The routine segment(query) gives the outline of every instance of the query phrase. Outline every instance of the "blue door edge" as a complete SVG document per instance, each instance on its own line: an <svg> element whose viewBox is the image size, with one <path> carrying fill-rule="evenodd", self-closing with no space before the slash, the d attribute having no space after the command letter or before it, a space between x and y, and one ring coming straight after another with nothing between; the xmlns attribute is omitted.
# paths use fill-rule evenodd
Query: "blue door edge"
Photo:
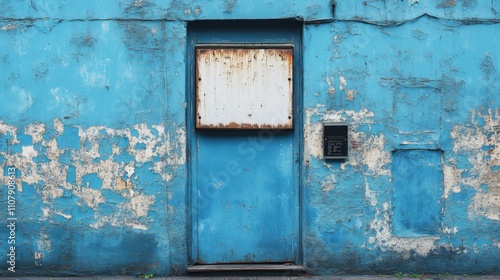
<svg viewBox="0 0 500 280"><path fill-rule="evenodd" d="M252 44L293 45L294 53L294 88L293 107L294 111L293 150L294 171L293 186L294 193L293 204L293 240L292 257L294 265L302 265L303 260L302 249L302 211L303 207L302 190L303 134L303 92L302 35L304 24L296 20L232 20L228 21L207 21L189 22L187 29L186 56L187 60L186 75L186 131L187 179L187 193L186 198L187 212L187 230L188 266L199 264L199 257L197 229L197 214L196 205L198 205L197 186L197 135L195 127L195 83L194 79L195 67L195 49L198 44L232 44ZM236 26L241 26L250 33L239 32ZM227 32L228 28L234 32Z"/></svg>

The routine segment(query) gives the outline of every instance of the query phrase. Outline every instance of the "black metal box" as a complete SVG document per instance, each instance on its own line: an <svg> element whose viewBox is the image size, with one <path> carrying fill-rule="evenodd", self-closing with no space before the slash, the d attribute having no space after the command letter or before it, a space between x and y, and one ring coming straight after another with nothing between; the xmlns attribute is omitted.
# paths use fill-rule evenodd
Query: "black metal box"
<svg viewBox="0 0 500 280"><path fill-rule="evenodd" d="M323 123L323 143L324 159L346 159L348 155L348 127L346 123Z"/></svg>

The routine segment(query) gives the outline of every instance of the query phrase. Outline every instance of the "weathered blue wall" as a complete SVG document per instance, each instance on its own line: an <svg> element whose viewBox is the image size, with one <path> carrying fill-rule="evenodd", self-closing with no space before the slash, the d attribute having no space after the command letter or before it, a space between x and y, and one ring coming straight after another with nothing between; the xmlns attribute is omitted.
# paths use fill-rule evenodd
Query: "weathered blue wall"
<svg viewBox="0 0 500 280"><path fill-rule="evenodd" d="M40 0L36 1L0 1L0 163L4 171L0 202L2 223L9 224L8 205L9 168L15 168L15 231L16 275L119 274L153 273L159 275L183 273L187 264L187 237L186 78L186 51L187 21L205 19L268 19L293 18L303 22L304 68L304 136L302 198L302 242L304 265L312 274L351 273L394 273L398 271L421 273L499 273L500 253L500 70L500 1L451 0L359 1L209 1L90 1ZM325 161L322 157L321 122L346 120L350 127L349 158L345 162ZM8 260L10 230L5 226L0 232L1 275L10 276ZM415 218L413 223L405 222L405 217Z"/></svg>

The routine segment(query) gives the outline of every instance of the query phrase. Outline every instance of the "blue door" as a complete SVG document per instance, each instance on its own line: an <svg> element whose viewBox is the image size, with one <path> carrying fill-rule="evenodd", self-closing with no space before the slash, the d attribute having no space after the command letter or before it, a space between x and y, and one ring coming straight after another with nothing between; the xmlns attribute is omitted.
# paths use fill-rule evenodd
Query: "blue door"
<svg viewBox="0 0 500 280"><path fill-rule="evenodd" d="M195 209L197 213L193 229L197 239L197 259L199 263L227 263L294 262L296 225L296 191L294 187L293 132L274 132L262 138L257 131L245 132L215 132L201 132L197 134L198 156L198 166L196 182L196 192L194 196Z"/></svg>
<svg viewBox="0 0 500 280"><path fill-rule="evenodd" d="M300 262L299 245L299 182L301 121L300 108L300 26L278 23L270 24L240 23L225 26L205 22L190 24L188 50L190 59L188 95L188 133L190 172L190 242L191 264L296 263ZM228 102L234 92L234 86L223 89L225 83L232 83L229 79L246 79L231 72L236 63L225 68L217 68L213 64L230 57L224 50L209 66L216 70L200 70L200 58L196 62L197 48L219 50L219 46L242 57L244 47L254 50L247 62L253 64L234 71L256 71L248 76L255 77L262 73L250 58L262 54L269 65L262 79L278 70L273 68L284 68L279 64L269 60L268 56L282 57L280 49L291 50L293 58L289 77L274 89L251 90L244 98L237 97ZM271 110L270 118L265 118L266 106L284 107ZM214 117L214 124L201 122ZM282 97L275 97L280 90L285 92ZM211 85L206 75L214 76ZM217 91L216 99L208 96ZM218 118L228 122L219 124ZM286 77L286 70L284 76L278 73L277 77ZM283 98L283 102L272 99ZM222 76L227 72L227 80ZM245 80L241 84L248 85Z"/></svg>

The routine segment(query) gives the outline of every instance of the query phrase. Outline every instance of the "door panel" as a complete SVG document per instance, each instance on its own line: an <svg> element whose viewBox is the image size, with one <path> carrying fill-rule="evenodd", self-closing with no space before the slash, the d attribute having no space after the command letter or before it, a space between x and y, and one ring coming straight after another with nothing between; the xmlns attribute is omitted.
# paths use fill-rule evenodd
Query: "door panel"
<svg viewBox="0 0 500 280"><path fill-rule="evenodd" d="M188 23L187 127L189 171L190 221L190 264L275 263L289 263L300 264L299 202L302 128L301 95L301 37L302 23L293 20L261 21L205 21Z"/></svg>
<svg viewBox="0 0 500 280"><path fill-rule="evenodd" d="M294 262L294 210L295 199L293 173L293 131L270 131L206 131L198 133L198 172L196 196L197 206L197 217L195 233L198 240L198 263L233 263Z"/></svg>

